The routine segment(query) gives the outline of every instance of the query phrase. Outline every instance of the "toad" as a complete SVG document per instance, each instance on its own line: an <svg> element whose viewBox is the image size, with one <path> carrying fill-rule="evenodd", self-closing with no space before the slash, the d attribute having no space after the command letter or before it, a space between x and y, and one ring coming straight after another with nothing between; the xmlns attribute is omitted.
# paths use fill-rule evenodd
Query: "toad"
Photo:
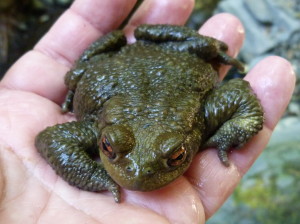
<svg viewBox="0 0 300 224"><path fill-rule="evenodd" d="M37 135L35 143L39 152L58 174L70 184L84 190L93 191L111 190L116 202L120 202L120 186L130 190L149 191L161 188L180 176L188 169L195 155L201 150L211 147L216 148L221 161L225 166L229 166L228 151L233 148L239 148L261 129L263 124L263 110L248 82L242 79L233 79L224 83L218 82L218 71L221 64L233 65L242 71L243 66L239 61L227 55L227 45L213 38L201 35L186 27L170 25L140 25L135 31L136 42L128 46L124 33L118 30L107 34L92 44L82 55L72 70L66 74L65 81L68 91L65 101L62 106L63 112L73 112L78 120L46 128Z"/></svg>

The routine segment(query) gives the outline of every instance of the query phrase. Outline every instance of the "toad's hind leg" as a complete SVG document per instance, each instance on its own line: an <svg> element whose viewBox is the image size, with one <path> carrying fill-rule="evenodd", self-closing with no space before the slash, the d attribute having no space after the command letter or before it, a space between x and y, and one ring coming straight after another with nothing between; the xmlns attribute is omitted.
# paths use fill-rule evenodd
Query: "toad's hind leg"
<svg viewBox="0 0 300 224"><path fill-rule="evenodd" d="M75 67L66 74L65 79L65 83L68 88L68 92L65 99L64 103L62 105L62 111L65 112L72 111L72 103L74 94L78 83L88 67L90 61L95 57L100 61L104 58L114 53L127 44L126 38L123 32L119 30L115 30L103 36L93 43L86 49L77 62Z"/></svg>
<svg viewBox="0 0 300 224"><path fill-rule="evenodd" d="M40 153L52 167L56 172L60 176L70 184L84 190L91 191L109 190L113 193L115 201L119 203L120 197L119 186L111 179L105 170L102 165L91 159L90 154L94 153L97 149L97 136L91 123L84 121L79 122L71 122L53 126L47 128L36 137L35 145Z"/></svg>
<svg viewBox="0 0 300 224"><path fill-rule="evenodd" d="M226 154L231 147L240 147L259 131L262 129L264 119L263 116L263 110L259 102L247 81L240 79L233 79L214 90L209 95L205 104L205 120L207 129L205 133L207 141L202 148L217 147L219 157L223 164L227 166L230 165Z"/></svg>
<svg viewBox="0 0 300 224"><path fill-rule="evenodd" d="M206 61L211 62L217 66L218 68L220 63L221 64L233 65L238 69L242 71L245 69L242 63L226 54L227 49L228 51L228 46L223 42L211 37L201 35L196 31L187 27L172 25L152 25L146 24L138 27L135 31L135 37L139 40L151 42L162 45L167 48L177 51L187 51L196 55Z"/></svg>

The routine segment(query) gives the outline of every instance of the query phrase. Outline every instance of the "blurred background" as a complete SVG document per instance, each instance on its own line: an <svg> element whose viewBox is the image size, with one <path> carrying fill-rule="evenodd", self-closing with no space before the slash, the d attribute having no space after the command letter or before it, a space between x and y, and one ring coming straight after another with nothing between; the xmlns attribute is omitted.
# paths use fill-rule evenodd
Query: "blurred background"
<svg viewBox="0 0 300 224"><path fill-rule="evenodd" d="M279 55L289 60L294 66L298 79L293 97L285 114L278 125L267 148L242 180L239 186L219 211L206 223L211 224L229 223L234 224L300 224L300 87L299 83L300 67L300 0L196 0L194 12L186 25L197 30L213 13L228 12L234 14L243 22L246 32L246 39L242 50L238 58L245 63L248 71L260 60L268 55ZM0 0L0 79L12 63L16 60L25 52L31 48L49 28L60 14L71 4L73 0ZM237 71L231 70L228 78L243 77ZM143 0L138 0L139 5Z"/></svg>

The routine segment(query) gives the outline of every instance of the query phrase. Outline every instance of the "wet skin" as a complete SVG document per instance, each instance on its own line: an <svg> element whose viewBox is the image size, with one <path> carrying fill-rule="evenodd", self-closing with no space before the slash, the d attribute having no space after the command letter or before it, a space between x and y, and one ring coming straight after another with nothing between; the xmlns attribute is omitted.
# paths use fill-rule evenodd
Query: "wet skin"
<svg viewBox="0 0 300 224"><path fill-rule="evenodd" d="M130 190L149 191L161 188L180 176L187 170L193 158L199 151L209 147L217 148L219 158L225 166L230 165L226 153L233 147L240 147L261 129L263 124L263 110L248 82L241 79L233 79L226 83L218 83L218 69L222 63L244 69L240 62L226 55L227 47L224 43L212 38L199 35L198 33L185 27L166 25L141 25L135 31L136 42L128 46L123 31L114 31L104 36L94 43L85 51L72 70L66 74L65 82L69 90L62 108L64 112L73 111L78 121L61 124L46 128L36 137L36 148L59 175L72 185L84 190L93 191L110 190L113 194L116 202L120 201L120 186ZM99 154L101 162L92 159Z"/></svg>

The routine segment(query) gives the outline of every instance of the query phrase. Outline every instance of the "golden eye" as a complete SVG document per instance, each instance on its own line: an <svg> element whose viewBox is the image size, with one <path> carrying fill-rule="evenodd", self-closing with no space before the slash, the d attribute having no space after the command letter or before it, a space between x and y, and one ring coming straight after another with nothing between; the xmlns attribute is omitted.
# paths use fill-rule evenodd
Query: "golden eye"
<svg viewBox="0 0 300 224"><path fill-rule="evenodd" d="M103 137L101 142L102 144L101 143L102 147L101 148L103 153L110 159L112 159L112 160L116 158L116 154L113 150L112 147L109 142L107 138L105 137Z"/></svg>
<svg viewBox="0 0 300 224"><path fill-rule="evenodd" d="M170 157L167 161L168 166L173 167L181 165L185 160L186 158L186 150L183 146L178 149L180 150L175 151Z"/></svg>

